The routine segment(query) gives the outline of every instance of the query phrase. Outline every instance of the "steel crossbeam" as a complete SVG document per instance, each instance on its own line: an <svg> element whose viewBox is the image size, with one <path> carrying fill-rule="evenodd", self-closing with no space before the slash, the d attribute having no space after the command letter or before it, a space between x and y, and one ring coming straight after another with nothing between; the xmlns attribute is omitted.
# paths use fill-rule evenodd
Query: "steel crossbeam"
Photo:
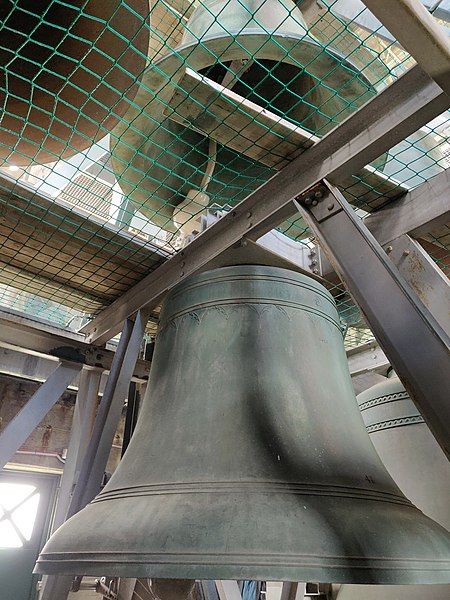
<svg viewBox="0 0 450 600"><path fill-rule="evenodd" d="M335 184L356 172L448 108L450 100L437 84L426 75L420 67L416 66L379 94L318 142L299 156L217 222L197 237L185 248L172 257L120 297L83 328L90 342L101 344L118 332L124 320L143 307L153 308L174 284L197 271L246 235L254 239L261 236L292 214L292 200L325 178Z"/></svg>
<svg viewBox="0 0 450 600"><path fill-rule="evenodd" d="M448 280L443 277L433 279L433 285L442 287L440 294L435 293L429 301L423 302L412 284L411 269L403 268L398 261L396 266L338 190L326 181L315 192L302 196L295 205L309 224L329 259L363 312L374 334L432 432L446 454L450 457L450 405L448 401L450 389L450 338L439 322L442 315L441 298L448 289ZM405 260L410 255L402 255Z"/></svg>

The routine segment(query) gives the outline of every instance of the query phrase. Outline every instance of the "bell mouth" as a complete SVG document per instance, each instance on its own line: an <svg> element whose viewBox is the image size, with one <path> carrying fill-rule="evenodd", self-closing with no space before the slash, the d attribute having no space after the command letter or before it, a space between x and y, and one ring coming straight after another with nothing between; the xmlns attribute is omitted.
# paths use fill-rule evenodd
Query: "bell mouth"
<svg viewBox="0 0 450 600"><path fill-rule="evenodd" d="M312 38L290 35L264 34L259 31L236 34L234 38L219 36L204 37L201 42L178 46L176 51L160 59L146 70L133 106L126 114L123 122L117 125L111 140L112 165L121 189L152 222L170 232L175 232L172 220L174 208L184 200L189 190L199 185L207 159L207 137L171 120L165 113L176 90L183 89L183 76L187 67L200 73L216 68L219 60L223 65L232 61L250 59L257 63L275 65L281 70L285 66L293 73L303 72L314 81L315 94L326 94L317 104L306 102L307 107L301 119L309 129L325 134L336 125L336 118L342 120L375 94L370 83L350 62L335 52L323 47ZM195 163L194 174L187 187L183 174L183 158L171 156L168 161L164 159L168 148L177 147L177 139L186 141L186 164ZM191 157L206 140L206 147L199 160ZM274 173L273 169L260 165L266 180ZM310 145L311 133L305 129L305 144ZM160 169L161 175L151 175L155 168ZM331 110L333 103L338 103L339 109ZM285 115L295 124L292 113ZM327 117L327 104L331 113ZM172 167L165 166L171 160ZM236 157L242 156L235 152Z"/></svg>
<svg viewBox="0 0 450 600"><path fill-rule="evenodd" d="M0 103L4 112L0 117L0 165L7 161L21 167L34 162L42 164L70 157L87 148L113 128L128 109L138 89L138 80L145 67L149 38L149 28L144 25L149 11L144 2L136 3L132 11L121 4L120 0L91 0L86 11L81 9L80 2L60 3L52 0L38 2L1 3L2 42L0 50L0 63L9 65L0 70ZM7 4L19 4L23 6L11 8ZM126 41L127 34L132 44Z"/></svg>
<svg viewBox="0 0 450 600"><path fill-rule="evenodd" d="M193 483L186 491L179 485L161 484L157 490L124 490L122 494L100 494L95 501L63 525L52 537L40 554L34 573L45 574L193 579L240 579L378 584L450 583L450 564L447 531L426 517L403 498L377 497L358 489L353 498L350 490L300 489L296 491L294 484L277 486L254 482L248 482L249 492L235 482L219 484L208 486ZM227 551L228 540L233 540L233 551ZM112 523L122 526L112 528ZM415 551L420 544L422 551Z"/></svg>

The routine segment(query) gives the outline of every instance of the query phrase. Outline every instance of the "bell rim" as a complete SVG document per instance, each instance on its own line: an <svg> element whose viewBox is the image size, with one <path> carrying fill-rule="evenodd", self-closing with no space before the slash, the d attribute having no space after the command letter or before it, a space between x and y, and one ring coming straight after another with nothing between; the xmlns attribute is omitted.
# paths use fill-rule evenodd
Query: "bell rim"
<svg viewBox="0 0 450 600"><path fill-rule="evenodd" d="M310 580L323 582L381 584L450 583L450 535L444 528L425 515L411 504L403 505L376 498L339 498L321 495L319 502L301 494L265 493L255 494L239 491L231 495L227 493L215 494L201 492L187 495L195 498L186 501L186 494L139 499L121 498L93 502L60 527L43 548L36 563L35 573L47 574L109 575L127 577L144 577L212 579ZM317 533L316 539L311 538L311 527L303 519L327 514L327 507L335 517L337 526L326 531L331 534L326 549L320 540L325 531ZM252 513L256 505L278 507L279 514L272 520L283 529L263 541L264 534L257 525L261 513ZM233 522L234 506L247 507L245 514L256 527L252 535L241 536L241 542L228 550L227 541L237 534L244 521ZM127 527L104 534L110 548L102 551L102 529L123 517L119 515L131 515ZM224 526L220 524L206 535L203 528L212 514L222 514ZM389 523L393 523L403 514L401 523L381 542L379 535ZM190 506L188 521L183 525L177 518L177 506ZM139 541L136 546L134 539L136 532L133 514L141 515ZM89 540L79 545L79 534L86 527L90 528ZM357 524L355 529L347 522L339 523L339 516L344 514ZM296 507L296 512L285 521L286 507ZM417 552L418 536L424 539L424 548ZM158 515L161 506L167 511L160 523ZM226 514L221 513L224 501L230 508ZM400 539L399 532L411 540L409 544ZM187 531L193 527L198 531L192 538ZM354 532L345 540L348 526ZM167 530L167 519L176 518ZM308 506L318 511L302 512ZM417 524L409 530L412 518ZM95 523L99 523L99 531L95 532Z"/></svg>
<svg viewBox="0 0 450 600"><path fill-rule="evenodd" d="M359 557L352 560L344 556L340 562L333 557L334 561L323 565L318 565L316 556L310 555L311 564L274 566L268 563L258 562L251 564L241 562L243 557L238 555L226 565L222 560L230 555L215 556L222 561L216 563L212 561L201 564L197 555L182 556L173 554L167 562L157 562L158 555L138 553L141 560L124 561L120 552L114 555L101 559L92 554L81 557L68 559L63 556L39 558L33 572L37 574L51 575L60 574L64 575L105 576L148 578L201 579L246 579L288 581L299 581L310 580L325 583L359 584L400 585L427 584L450 584L449 567L426 569L421 560L415 561L417 567L411 568L411 564L406 561L394 568L387 560L381 567L374 567L374 561L364 565L358 563ZM154 562L140 562L143 558Z"/></svg>

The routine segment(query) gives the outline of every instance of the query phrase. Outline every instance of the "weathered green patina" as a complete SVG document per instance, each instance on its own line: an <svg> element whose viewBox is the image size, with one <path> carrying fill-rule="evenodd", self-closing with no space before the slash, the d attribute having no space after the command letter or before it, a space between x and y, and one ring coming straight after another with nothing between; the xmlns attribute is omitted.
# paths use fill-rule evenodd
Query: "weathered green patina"
<svg viewBox="0 0 450 600"><path fill-rule="evenodd" d="M417 510L402 494L379 460L361 419L349 375L337 312L331 295L321 285L306 276L278 268L246 265L213 270L192 277L172 290L164 303L147 393L134 436L116 472L99 496L58 530L43 549L37 564L37 572L195 579L246 579L370 583L440 583L450 581L450 533Z"/></svg>

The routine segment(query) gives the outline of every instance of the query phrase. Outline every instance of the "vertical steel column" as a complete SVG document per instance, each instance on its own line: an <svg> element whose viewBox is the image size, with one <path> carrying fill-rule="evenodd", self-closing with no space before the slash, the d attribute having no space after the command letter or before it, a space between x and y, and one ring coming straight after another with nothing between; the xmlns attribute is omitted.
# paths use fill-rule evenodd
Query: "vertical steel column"
<svg viewBox="0 0 450 600"><path fill-rule="evenodd" d="M14 418L8 424L0 435L0 470L9 461L57 401L82 368L81 364L62 362L38 389Z"/></svg>
<svg viewBox="0 0 450 600"><path fill-rule="evenodd" d="M64 470L62 475L52 529L54 531L65 521L82 462L91 434L97 406L99 386L101 377L101 371L83 368L80 374L77 397L74 412L70 438ZM41 599L50 598L49 594L57 581L55 577L43 576L41 584ZM69 589L73 577L65 577L63 587L63 594L65 588Z"/></svg>
<svg viewBox="0 0 450 600"><path fill-rule="evenodd" d="M420 0L376 0L363 0L364 3L415 60L441 87L446 93L450 94L450 42L443 27L438 22L429 12Z"/></svg>
<svg viewBox="0 0 450 600"><path fill-rule="evenodd" d="M114 438L119 422L123 405L127 396L129 386L139 353L148 317L144 316L138 311L134 322L130 319L126 320L111 368L95 422L92 435L81 470L79 479L67 517L72 516L92 500L100 490L102 480Z"/></svg>
<svg viewBox="0 0 450 600"><path fill-rule="evenodd" d="M138 311L134 323L130 318L125 322L119 343L113 359L109 375L95 421L90 441L84 456L80 472L67 514L68 519L93 499L100 489L103 476L127 392L139 353L147 320L147 316ZM41 589L40 600L65 600L70 589L72 580L71 576L58 575L47 577Z"/></svg>
<svg viewBox="0 0 450 600"><path fill-rule="evenodd" d="M304 600L305 595L306 591L306 583L302 582L283 582L281 596L280 600Z"/></svg>
<svg viewBox="0 0 450 600"><path fill-rule="evenodd" d="M363 312L373 332L429 427L446 454L450 457L450 339L429 309L423 303L402 276L364 224L337 189L324 181L320 187L297 199L295 203L317 237L329 258Z"/></svg>
<svg viewBox="0 0 450 600"><path fill-rule="evenodd" d="M220 600L242 600L242 597L237 581L233 580L217 580L215 581L218 594Z"/></svg>
<svg viewBox="0 0 450 600"><path fill-rule="evenodd" d="M121 456L123 456L129 444L136 425L138 415L140 400L140 393L137 385L135 382L131 382L129 388L125 421Z"/></svg>
<svg viewBox="0 0 450 600"><path fill-rule="evenodd" d="M136 578L120 578L118 586L117 600L132 600L133 598L137 580Z"/></svg>
<svg viewBox="0 0 450 600"><path fill-rule="evenodd" d="M97 407L99 387L102 371L83 368L80 374L77 397L74 412L66 461L62 476L53 525L53 530L57 529L66 519L74 487L77 480L84 455L90 439Z"/></svg>

